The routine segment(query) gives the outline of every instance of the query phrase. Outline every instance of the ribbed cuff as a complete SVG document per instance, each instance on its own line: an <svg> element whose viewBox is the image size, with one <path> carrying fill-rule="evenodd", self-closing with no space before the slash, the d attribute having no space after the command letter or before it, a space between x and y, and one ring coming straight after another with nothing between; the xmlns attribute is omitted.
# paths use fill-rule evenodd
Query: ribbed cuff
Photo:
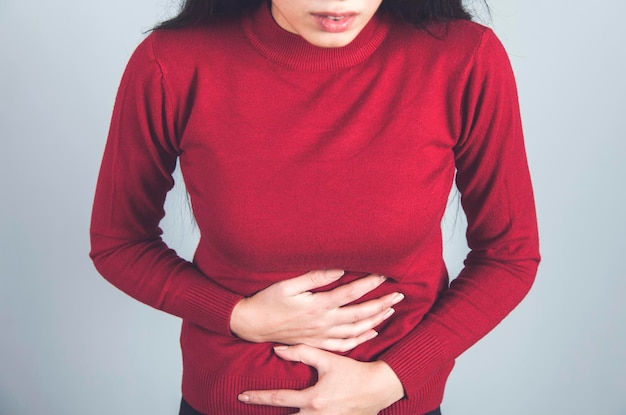
<svg viewBox="0 0 626 415"><path fill-rule="evenodd" d="M444 344L435 336L426 330L417 329L382 355L379 359L385 362L392 368L403 384L407 398L411 399L415 399L424 386L432 376L451 363L446 357Z"/></svg>
<svg viewBox="0 0 626 415"><path fill-rule="evenodd" d="M200 281L194 281L187 292L184 305L187 310L187 315L191 315L191 320L200 325L214 332L225 335L232 335L230 328L230 319L233 308L243 297L220 287L216 284L208 280L202 280Z"/></svg>

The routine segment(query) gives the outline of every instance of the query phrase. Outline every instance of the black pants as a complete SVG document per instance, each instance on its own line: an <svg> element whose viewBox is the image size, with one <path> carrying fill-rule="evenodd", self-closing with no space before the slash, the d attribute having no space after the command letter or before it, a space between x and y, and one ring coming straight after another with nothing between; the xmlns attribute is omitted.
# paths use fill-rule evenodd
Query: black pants
<svg viewBox="0 0 626 415"><path fill-rule="evenodd" d="M182 398L179 415L204 415L193 408L183 399ZM438 407L437 409L428 413L423 415L441 415L441 411Z"/></svg>

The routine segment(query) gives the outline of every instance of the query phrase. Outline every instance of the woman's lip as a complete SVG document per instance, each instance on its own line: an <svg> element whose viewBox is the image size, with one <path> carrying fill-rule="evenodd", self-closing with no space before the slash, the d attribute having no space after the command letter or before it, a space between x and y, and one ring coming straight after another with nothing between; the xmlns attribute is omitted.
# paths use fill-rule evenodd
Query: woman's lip
<svg viewBox="0 0 626 415"><path fill-rule="evenodd" d="M352 16L357 14L358 13L349 11L341 12L332 12L328 11L330 12L316 12L310 13L317 16L325 16L340 17L344 16L347 17Z"/></svg>
<svg viewBox="0 0 626 415"><path fill-rule="evenodd" d="M331 33L338 33L346 31L351 27L356 17L357 13L353 12L317 12L312 14L320 28L325 31Z"/></svg>

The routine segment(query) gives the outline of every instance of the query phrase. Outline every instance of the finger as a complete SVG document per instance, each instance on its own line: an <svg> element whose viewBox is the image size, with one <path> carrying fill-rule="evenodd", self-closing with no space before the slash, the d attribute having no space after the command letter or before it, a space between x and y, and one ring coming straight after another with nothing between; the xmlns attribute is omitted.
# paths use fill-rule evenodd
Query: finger
<svg viewBox="0 0 626 415"><path fill-rule="evenodd" d="M331 339L335 338L338 339L346 339L360 336L367 332L369 332L376 327L389 318L395 313L395 309L389 308L381 312L380 312L366 319L361 320L355 323L351 323L338 325L332 327L327 331L326 336Z"/></svg>
<svg viewBox="0 0 626 415"><path fill-rule="evenodd" d="M238 400L246 404L255 405L260 405L280 407L303 408L306 404L306 390L301 391L295 390L257 390L255 391L247 391L238 395Z"/></svg>
<svg viewBox="0 0 626 415"><path fill-rule="evenodd" d="M278 346L274 347L275 353L280 357L285 360L296 362L300 362L313 367L317 370L319 375L327 371L332 366L332 362L339 357L333 353L313 347L303 344L299 344L294 346Z"/></svg>
<svg viewBox="0 0 626 415"><path fill-rule="evenodd" d="M309 291L313 289L325 286L337 280L343 276L345 272L343 270L333 269L328 270L314 270L300 276L283 281L277 284L283 288L285 295L294 296Z"/></svg>
<svg viewBox="0 0 626 415"><path fill-rule="evenodd" d="M345 324L356 324L364 320L371 321L372 318L385 313L392 307L400 302L404 299L404 295L396 292L378 298L361 303L342 307L336 310L334 321L336 327Z"/></svg>
<svg viewBox="0 0 626 415"><path fill-rule="evenodd" d="M386 279L384 276L371 274L365 277L360 278L347 284L339 286L330 291L314 294L324 300L333 307L341 307L354 301L380 286Z"/></svg>
<svg viewBox="0 0 626 415"><path fill-rule="evenodd" d="M369 330L356 337L344 338L335 338L327 339L321 342L317 347L321 348L321 349L333 352L339 352L341 353L349 351L353 349L359 345L368 341L378 336L378 332L374 330Z"/></svg>

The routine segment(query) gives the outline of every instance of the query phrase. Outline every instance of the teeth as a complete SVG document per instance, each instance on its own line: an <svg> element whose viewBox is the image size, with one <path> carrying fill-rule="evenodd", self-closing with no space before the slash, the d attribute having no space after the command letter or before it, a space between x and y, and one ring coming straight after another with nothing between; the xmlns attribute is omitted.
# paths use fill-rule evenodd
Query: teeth
<svg viewBox="0 0 626 415"><path fill-rule="evenodd" d="M329 17L329 19L337 21L343 19L343 16L327 16L328 19Z"/></svg>

